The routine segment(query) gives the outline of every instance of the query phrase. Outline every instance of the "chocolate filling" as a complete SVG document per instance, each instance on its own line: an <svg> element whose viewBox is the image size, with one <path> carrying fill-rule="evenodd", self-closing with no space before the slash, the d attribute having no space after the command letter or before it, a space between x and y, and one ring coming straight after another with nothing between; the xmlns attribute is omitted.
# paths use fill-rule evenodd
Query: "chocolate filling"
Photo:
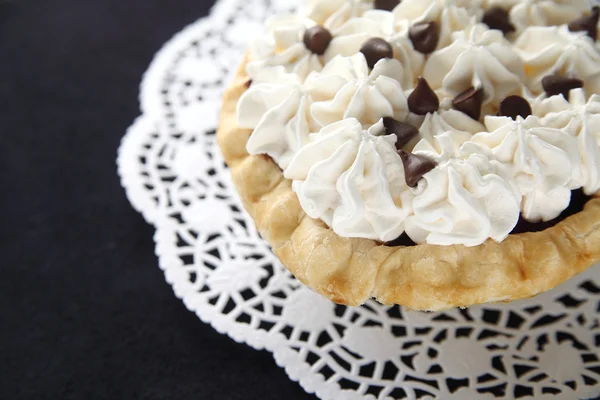
<svg viewBox="0 0 600 400"><path fill-rule="evenodd" d="M532 223L521 218L511 234L517 234L531 232L541 232L556 225L571 216L583 211L585 204L592 198L584 193L583 189L573 190L569 207L563 211L560 216L553 220L546 222L542 222ZM392 241L386 243L386 245L390 247L407 246L416 246L416 242L415 244L405 232L400 237Z"/></svg>
<svg viewBox="0 0 600 400"><path fill-rule="evenodd" d="M416 246L416 243L405 233L404 232L401 236L394 240L386 243L387 247L397 247L401 246L408 247Z"/></svg>

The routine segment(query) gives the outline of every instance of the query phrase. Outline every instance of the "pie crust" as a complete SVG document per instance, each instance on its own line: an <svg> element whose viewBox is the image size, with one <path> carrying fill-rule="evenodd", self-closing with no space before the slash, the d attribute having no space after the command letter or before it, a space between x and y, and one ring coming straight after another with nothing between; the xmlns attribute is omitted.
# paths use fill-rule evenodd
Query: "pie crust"
<svg viewBox="0 0 600 400"><path fill-rule="evenodd" d="M595 194L582 211L541 232L511 235L500 244L490 239L478 247L420 245L409 247L388 247L372 240L340 237L321 221L312 219L305 214L291 186L291 181L284 178L281 170L269 156L250 156L246 150L246 144L252 131L237 127L236 106L239 98L248 87L249 79L245 72L245 59L230 86L225 92L217 136L219 144L245 208L253 218L260 233L269 243L283 264L302 282L335 302L352 306L360 305L372 297L385 304L400 304L411 309L435 311L484 303L509 301L531 297L556 287L600 260L600 192Z"/></svg>

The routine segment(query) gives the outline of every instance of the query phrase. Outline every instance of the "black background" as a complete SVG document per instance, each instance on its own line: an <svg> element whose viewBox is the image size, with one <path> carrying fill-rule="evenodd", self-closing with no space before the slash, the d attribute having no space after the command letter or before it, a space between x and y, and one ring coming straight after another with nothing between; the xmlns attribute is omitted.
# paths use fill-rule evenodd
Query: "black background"
<svg viewBox="0 0 600 400"><path fill-rule="evenodd" d="M128 204L116 173L115 158L120 139L139 112L137 97L141 76L162 44L186 25L207 14L212 1L189 0L0 0L0 399L309 399L298 384L291 382L267 352L258 352L218 334L185 308L165 282L153 252L153 230Z"/></svg>

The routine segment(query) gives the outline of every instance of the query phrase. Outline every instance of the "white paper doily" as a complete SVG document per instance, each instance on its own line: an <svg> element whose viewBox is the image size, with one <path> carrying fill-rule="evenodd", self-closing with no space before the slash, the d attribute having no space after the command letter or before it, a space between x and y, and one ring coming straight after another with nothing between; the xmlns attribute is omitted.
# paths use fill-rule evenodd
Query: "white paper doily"
<svg viewBox="0 0 600 400"><path fill-rule="evenodd" d="M284 368L290 378L321 399L440 399L446 400L535 398L540 399L585 399L600 395L600 271L597 266L554 291L526 301L505 305L489 305L438 313L408 312L398 307L386 307L372 301L360 308L337 306L298 283L278 261L256 231L237 198L214 138L222 91L239 62L249 37L262 31L263 22L269 14L290 10L290 0L219 0L210 17L202 19L181 31L157 53L141 84L140 97L142 115L130 127L119 150L118 165L122 183L133 206L156 228L155 241L159 264L176 295L205 322L239 342L272 352L278 365Z"/></svg>

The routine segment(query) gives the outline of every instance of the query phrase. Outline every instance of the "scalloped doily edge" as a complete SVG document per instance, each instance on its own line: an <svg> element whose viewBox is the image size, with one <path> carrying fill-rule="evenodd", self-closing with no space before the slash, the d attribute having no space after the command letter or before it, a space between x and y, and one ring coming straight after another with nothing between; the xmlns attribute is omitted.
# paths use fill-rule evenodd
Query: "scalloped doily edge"
<svg viewBox="0 0 600 400"><path fill-rule="evenodd" d="M285 363L289 357L297 357L286 347L284 336L277 339L263 331L257 331L245 325L238 324L232 329L230 322L210 308L187 300L186 292L178 292L167 276L167 271L170 267L161 251L162 236L172 223L168 221L168 217L162 215L160 208L156 207L148 197L143 195L136 187L137 182L135 148L142 145L149 128L159 130L162 123L150 120L149 115L160 110L161 106L152 94L160 92L157 86L165 72L173 56L179 52L182 44L186 44L190 37L197 36L199 30L208 29L217 21L227 16L228 6L235 0L223 0L216 3L209 15L189 24L167 41L155 55L148 68L143 75L138 97L141 113L127 130L119 146L117 158L117 167L120 181L133 208L141 214L147 222L155 226L154 240L156 244L155 252L159 260L158 264L165 275L165 280L171 287L176 297L180 299L188 310L195 313L201 321L208 324L220 334L226 335L238 343L245 344L257 350L266 350L272 353L276 364L284 369L291 381L298 382L307 393L314 393L322 399L334 399L340 393L346 393L351 397L353 392L345 392L335 384L319 379L303 378L298 368ZM600 387L585 395L584 399L594 399L600 397ZM363 399L376 399L373 395L355 397ZM300 365L309 368L303 360Z"/></svg>

